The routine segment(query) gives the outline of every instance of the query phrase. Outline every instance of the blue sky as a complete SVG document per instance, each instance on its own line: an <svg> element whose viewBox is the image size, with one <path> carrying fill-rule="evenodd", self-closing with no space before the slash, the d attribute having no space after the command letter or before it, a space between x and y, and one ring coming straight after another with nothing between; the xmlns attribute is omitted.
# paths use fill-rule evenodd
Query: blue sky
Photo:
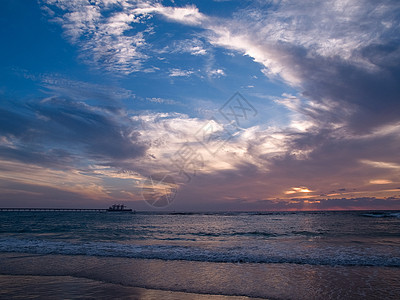
<svg viewBox="0 0 400 300"><path fill-rule="evenodd" d="M179 190L168 209L177 210L336 209L399 208L400 186L399 134L400 112L399 24L400 6L397 1L332 1L328 2L298 1L217 1L45 0L35 1L9 0L0 3L0 95L1 99L0 138L0 184L2 206L102 207L117 202L139 209L153 209L143 199L164 197L173 189ZM165 178L166 173L173 181L148 187L149 178ZM185 148L188 159L183 164L182 155Z"/></svg>

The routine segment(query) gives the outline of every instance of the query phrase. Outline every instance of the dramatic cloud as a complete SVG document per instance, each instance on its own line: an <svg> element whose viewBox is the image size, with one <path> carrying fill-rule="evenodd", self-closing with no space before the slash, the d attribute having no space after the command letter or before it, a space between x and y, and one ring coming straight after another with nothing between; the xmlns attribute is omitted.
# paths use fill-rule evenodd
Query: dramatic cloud
<svg viewBox="0 0 400 300"><path fill-rule="evenodd" d="M3 108L1 112L2 125L1 132L3 137L2 154L8 158L19 158L26 162L31 161L37 163L42 162L46 164L57 164L57 158L63 160L67 159L73 162L75 155L81 155L85 158L106 160L133 158L144 155L147 146L137 143L138 133L135 129L135 124L131 122L122 115L116 114L80 103L58 98L48 98L38 102L29 103L21 107L15 105L14 110ZM64 149L69 149L67 153Z"/></svg>
<svg viewBox="0 0 400 300"><path fill-rule="evenodd" d="M400 165L399 149L400 141L400 3L391 0L380 3L372 0L315 2L311 1L251 1L232 4L233 10L211 12L213 3L202 4L130 0L44 0L39 2L47 27L62 29L62 42L73 46L77 52L67 54L84 66L65 67L58 74L38 68L34 71L21 71L9 89L0 87L0 96L5 99L0 106L0 159L6 163L2 173L4 191L11 185L25 195L35 186L34 176L18 176L25 166L40 175L40 196L46 188L63 198L74 193L85 199L140 199L140 184L150 175L163 172L179 177L174 180L179 186L177 209L289 209L388 208L399 207ZM239 103L226 104L226 100L238 89L249 99L247 110ZM238 125L238 118L247 118L249 111L258 117ZM15 74L26 67L10 66ZM62 186L61 177L66 177L67 186ZM86 195L82 186L88 186Z"/></svg>
<svg viewBox="0 0 400 300"><path fill-rule="evenodd" d="M333 118L337 115L341 114L340 110L347 112L344 120L351 130L359 132L367 132L377 127L397 121L400 110L398 98L400 91L398 83L399 77L400 50L397 37L400 32L400 25L397 17L400 12L400 5L395 1L388 1L379 5L374 1L340 1L315 3L310 1L303 1L299 3L283 1L277 3L264 17L262 8L256 6L252 9L241 11L236 18L223 25L206 24L210 31L210 42L216 45L240 51L265 67L264 73L271 78L278 76L291 85L299 88L306 99L318 104L329 105L326 109L313 110L315 119L324 120Z"/></svg>
<svg viewBox="0 0 400 300"><path fill-rule="evenodd" d="M331 106L326 109L313 112L318 119L335 118L339 113L336 109L354 112L345 121L353 130L366 132L378 126L396 121L400 109L397 97L400 92L398 83L400 52L397 41L400 26L397 16L400 12L400 7L396 1L389 1L379 4L368 0L363 1L338 1L316 4L310 1L298 3L284 1L275 3L267 9L258 3L245 10L238 11L232 20L207 17L194 6L170 7L146 1L101 1L96 5L83 1L48 1L49 7L56 6L64 12L62 19L54 19L62 25L66 34L72 42L81 44L83 56L107 69L129 73L140 69L142 61L148 58L145 49L145 35L149 33L149 29L139 32L135 29L136 23L145 23L154 15L160 15L170 21L203 28L205 36L211 44L235 50L251 57L264 67L264 73L270 77L278 76L289 84L300 88L304 97L310 101ZM199 40L176 43L174 51L191 53L195 55L204 55L206 51ZM170 71L170 76L188 76L193 72L175 68ZM208 71L208 76L220 76L225 74L220 68ZM129 31L135 34L125 34Z"/></svg>

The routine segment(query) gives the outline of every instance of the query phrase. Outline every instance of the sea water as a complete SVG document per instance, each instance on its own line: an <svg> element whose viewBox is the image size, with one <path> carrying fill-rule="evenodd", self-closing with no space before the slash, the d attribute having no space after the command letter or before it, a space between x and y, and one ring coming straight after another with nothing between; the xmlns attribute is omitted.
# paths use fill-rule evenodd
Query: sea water
<svg viewBox="0 0 400 300"><path fill-rule="evenodd" d="M337 297L348 295L378 299L382 296L395 299L400 296L400 213L395 211L375 212L353 211L349 212L247 212L225 213L145 213L85 212L0 212L0 253L20 253L64 258L63 260L79 261L80 266L86 263L92 267L102 265L111 270L106 277L101 271L86 273L85 277L95 277L100 280L150 288L198 293L280 298ZM347 291L349 286L353 286L354 294ZM41 275L51 275L42 270Z"/></svg>

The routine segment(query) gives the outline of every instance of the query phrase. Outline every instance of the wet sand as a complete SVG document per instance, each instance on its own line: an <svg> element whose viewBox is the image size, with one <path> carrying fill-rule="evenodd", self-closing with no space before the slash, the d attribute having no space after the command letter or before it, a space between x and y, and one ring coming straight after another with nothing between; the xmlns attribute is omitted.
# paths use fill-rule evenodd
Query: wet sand
<svg viewBox="0 0 400 300"><path fill-rule="evenodd" d="M0 281L2 288L1 298L27 299L72 298L90 299L109 298L132 299L246 299L253 298L276 299L400 299L400 269L384 267L341 267L286 264L257 264L249 263L243 264L184 261L171 261L121 258L55 255L38 255L15 253L1 253L0 258Z"/></svg>
<svg viewBox="0 0 400 300"><path fill-rule="evenodd" d="M134 287L130 287L117 284L107 283L83 278L79 278L68 276L62 276L4 275L0 275L0 299L130 299L157 300L161 299L170 300L184 300L188 299L203 300L211 299L212 300L240 300L251 299L247 297L238 297L215 295L205 295L190 293L156 290Z"/></svg>

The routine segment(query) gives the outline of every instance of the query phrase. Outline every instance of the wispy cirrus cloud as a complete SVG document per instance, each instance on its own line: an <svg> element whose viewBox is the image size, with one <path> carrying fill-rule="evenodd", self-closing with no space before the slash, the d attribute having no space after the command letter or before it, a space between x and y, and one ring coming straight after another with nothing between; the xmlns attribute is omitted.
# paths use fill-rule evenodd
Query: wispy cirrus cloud
<svg viewBox="0 0 400 300"><path fill-rule="evenodd" d="M172 21L194 26L196 25L198 26L207 20L207 16L201 13L195 5L189 5L182 7L172 7L164 6L159 3L151 3L147 1L140 3L139 7L134 9L133 13L142 15L155 14L153 13L159 14L168 19Z"/></svg>
<svg viewBox="0 0 400 300"><path fill-rule="evenodd" d="M44 101L54 99L58 97L62 97L70 100L79 101L91 101L101 105L96 107L97 110L104 109L114 111L120 110L121 102L123 100L127 100L162 104L173 105L183 105L176 100L158 97L142 97L137 95L130 89L123 88L117 85L100 84L84 81L76 80L57 74L48 73L40 74L34 74L24 70L15 70L16 74L38 84L43 88L41 91L49 97L42 100Z"/></svg>
<svg viewBox="0 0 400 300"><path fill-rule="evenodd" d="M200 56L205 55L207 54L207 50L203 42L197 38L193 38L195 39L189 39L177 41L173 42L172 45L169 45L159 52L164 53L188 53L195 56Z"/></svg>
<svg viewBox="0 0 400 300"><path fill-rule="evenodd" d="M141 15L137 15L127 12L127 8L132 6L130 1L101 1L94 3L79 0L63 1L44 0L42 4L46 11L50 13L51 20L61 25L67 38L74 44L77 44L81 50L81 58L89 64L113 72L128 74L142 69L142 63L148 57L143 51L146 47L145 36L151 33L151 26L138 32L132 24L141 24L143 18ZM124 33L130 30L129 34Z"/></svg>
<svg viewBox="0 0 400 300"><path fill-rule="evenodd" d="M169 75L171 77L187 77L194 73L193 71L189 70L183 70L175 68L173 69L171 69Z"/></svg>
<svg viewBox="0 0 400 300"><path fill-rule="evenodd" d="M105 104L112 104L120 100L126 99L130 99L132 100L137 98L135 94L131 91L121 87L97 84L74 80L55 74L44 74L37 76L31 76L34 80L39 82L46 90L44 91L52 97L56 96L61 97L65 97L79 101L92 100Z"/></svg>
<svg viewBox="0 0 400 300"><path fill-rule="evenodd" d="M174 7L166 7L156 1L104 0L93 2L78 0L63 0L59 1L49 0L42 0L42 10L48 15L52 21L61 25L67 38L70 42L79 46L81 52L80 56L87 63L114 73L129 74L133 72L151 70L143 67L143 63L147 60L155 49L145 39L154 33L152 23L147 21L155 14L160 15L167 20L194 26L200 25L207 17L199 12L196 6ZM205 55L206 51L196 39L187 44L181 43L175 51L188 52L194 55Z"/></svg>

